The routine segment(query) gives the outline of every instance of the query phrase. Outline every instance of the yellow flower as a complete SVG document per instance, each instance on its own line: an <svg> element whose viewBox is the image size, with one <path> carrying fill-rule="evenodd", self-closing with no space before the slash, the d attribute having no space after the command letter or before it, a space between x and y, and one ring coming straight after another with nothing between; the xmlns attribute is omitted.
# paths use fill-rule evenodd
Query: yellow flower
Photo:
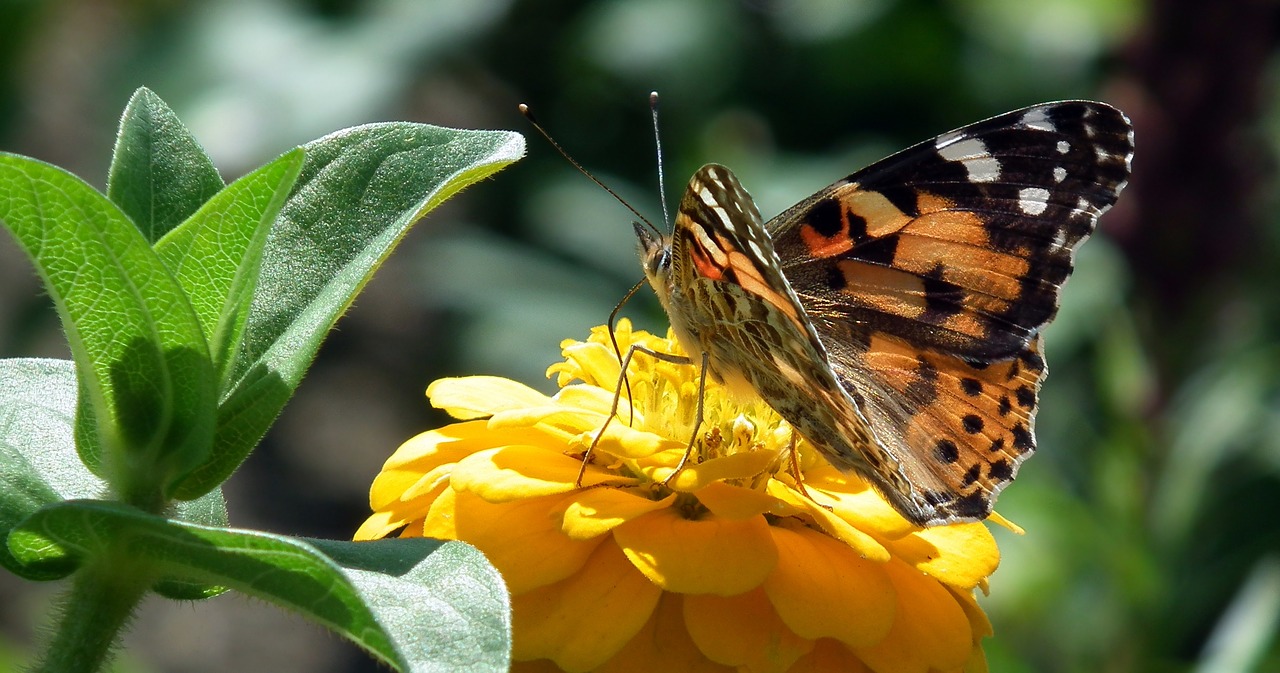
<svg viewBox="0 0 1280 673"><path fill-rule="evenodd" d="M516 671L873 671L884 673L987 670L980 642L992 630L974 595L998 564L998 549L985 525L974 523L921 529L908 523L859 478L833 470L802 439L792 450L791 428L761 401L737 401L708 378L695 458L663 486L687 449L698 404L698 370L637 353L629 369L629 389L593 453L578 487L582 456L608 418L621 368L606 329L599 326L586 342L563 341L564 362L549 367L562 389L552 398L507 379L480 376L438 380L427 389L430 401L461 421L417 436L396 450L370 488L373 514L354 536L362 541L394 534L465 540L482 550L502 573L512 594ZM634 331L623 320L615 334L624 353L634 343L659 352L682 354L674 340ZM794 465L803 473L804 491L796 484Z"/></svg>

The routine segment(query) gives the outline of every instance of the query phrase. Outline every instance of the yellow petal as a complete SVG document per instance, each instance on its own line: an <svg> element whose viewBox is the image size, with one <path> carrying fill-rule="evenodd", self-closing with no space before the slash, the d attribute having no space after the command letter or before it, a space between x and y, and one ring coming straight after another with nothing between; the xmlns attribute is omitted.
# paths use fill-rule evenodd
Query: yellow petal
<svg viewBox="0 0 1280 673"><path fill-rule="evenodd" d="M834 513L858 528L883 539L894 539L920 529L900 515L882 496L856 476L843 474L829 466L805 471L805 485L813 497L823 504L831 506Z"/></svg>
<svg viewBox="0 0 1280 673"><path fill-rule="evenodd" d="M403 443L385 462L379 479L392 480L386 487L394 491L397 483L415 483L421 474L443 464L453 463L474 452L509 443L508 437L489 432L484 421L472 421L451 424L441 428L419 434Z"/></svg>
<svg viewBox="0 0 1280 673"><path fill-rule="evenodd" d="M405 525L405 520L386 512L374 512L359 528L353 537L353 541L364 541L380 539Z"/></svg>
<svg viewBox="0 0 1280 673"><path fill-rule="evenodd" d="M684 616L688 631L696 645L707 657L719 663L761 673L782 672L813 648L813 641L801 638L788 629L778 616L764 592L758 589L736 596L688 595L684 597Z"/></svg>
<svg viewBox="0 0 1280 673"><path fill-rule="evenodd" d="M715 458L686 466L668 485L674 490L692 493L715 481L726 480L749 479L763 473L777 457L777 451L765 449L746 451ZM671 467L654 471L654 480L661 480L671 473Z"/></svg>
<svg viewBox="0 0 1280 673"><path fill-rule="evenodd" d="M878 673L927 673L932 670L947 671L960 669L969 661L973 645L969 623L965 613L954 597L943 585L902 562L892 561L884 566L893 583L897 598L896 615L891 629L883 640L869 647L855 649L858 656Z"/></svg>
<svg viewBox="0 0 1280 673"><path fill-rule="evenodd" d="M774 568L779 555L763 516L744 520L729 520L712 516L696 521L685 520L674 508L666 508L631 520L617 527L612 534L633 564L652 581L665 590L681 593L739 594L759 586Z"/></svg>
<svg viewBox="0 0 1280 673"><path fill-rule="evenodd" d="M732 485L721 482L713 482L702 488L695 494L699 501L718 517L736 520L748 519L766 513L779 514L784 505L771 495L752 489Z"/></svg>
<svg viewBox="0 0 1280 673"><path fill-rule="evenodd" d="M900 539L887 543L893 554L922 571L943 582L962 589L972 589L994 572L999 562L999 552L995 541L986 526L981 523L968 523L933 527L924 529Z"/></svg>
<svg viewBox="0 0 1280 673"><path fill-rule="evenodd" d="M489 376L471 376L466 377L438 379L428 386L427 395L433 405L461 420L468 420L488 416L503 410L549 404L550 398L523 384L505 378Z"/></svg>
<svg viewBox="0 0 1280 673"><path fill-rule="evenodd" d="M886 565L862 558L852 549L818 532L803 528L792 530L775 526L771 528L779 553L779 564L764 584L764 588L782 620L798 635L810 639L835 638L851 646L869 645L878 642L888 634L895 618L895 599L894 588L884 569Z"/></svg>
<svg viewBox="0 0 1280 673"><path fill-rule="evenodd" d="M589 539L608 532L625 522L647 513L670 506L675 498L674 494L657 501L636 494L626 489L597 488L582 491L565 510L562 523L562 531L572 539Z"/></svg>
<svg viewBox="0 0 1280 673"><path fill-rule="evenodd" d="M829 639L824 639L816 642L812 651L800 659L789 669L788 673L875 673L850 650L843 643Z"/></svg>
<svg viewBox="0 0 1280 673"><path fill-rule="evenodd" d="M884 562L890 559L889 551L873 537L852 525L846 520L838 516L776 480L772 480L768 485L767 492L782 501L791 505L812 519L823 531L854 549L859 555L871 561Z"/></svg>
<svg viewBox="0 0 1280 673"><path fill-rule="evenodd" d="M535 447L517 445L476 453L459 462L453 469L452 484L456 490L471 492L491 502L500 502L569 492L577 489L575 482L581 467L581 461L558 452L553 452ZM584 486L604 483L634 483L632 479L589 470L583 477Z"/></svg>
<svg viewBox="0 0 1280 673"><path fill-rule="evenodd" d="M454 534L452 538L466 541L480 549L503 575L512 594L516 595L563 580L581 569L589 556L605 537L592 540L572 540L559 531L558 517L552 515L564 507L563 496L550 496L500 504L491 503L467 492L455 493L451 520ZM433 506L433 515L439 514Z"/></svg>
<svg viewBox="0 0 1280 673"><path fill-rule="evenodd" d="M687 447L685 442L673 440L658 434L629 427L619 419L615 419L606 428L597 445L597 449L614 456L632 459L646 458L660 452L675 449L682 451Z"/></svg>
<svg viewBox="0 0 1280 673"><path fill-rule="evenodd" d="M662 592L635 569L612 541L598 545L581 571L556 584L535 589L512 599L514 640L513 657L517 659L551 659L566 671L589 671L613 657L648 621Z"/></svg>
<svg viewBox="0 0 1280 673"><path fill-rule="evenodd" d="M1011 532L1018 535L1025 535L1025 530L1016 523L1004 517L998 512L993 512L988 516L987 520L991 522L999 525L1005 528Z"/></svg>
<svg viewBox="0 0 1280 673"><path fill-rule="evenodd" d="M588 384L611 389L617 384L620 372L620 361L611 347L600 343L579 342L561 349L565 359L575 364L578 370L577 378ZM626 346L622 346L625 355Z"/></svg>
<svg viewBox="0 0 1280 673"><path fill-rule="evenodd" d="M375 511L386 516L386 522L390 525L398 521L401 525L413 520L419 520L426 517L432 504L448 486L448 467L441 467L423 476L421 482L413 486L398 500L387 502L377 507ZM381 535L385 535L392 531L386 530Z"/></svg>
<svg viewBox="0 0 1280 673"><path fill-rule="evenodd" d="M563 388L555 397L558 404L594 412L602 416L607 416L612 409L613 402L616 394L613 390L587 385L574 385ZM630 418L631 409L624 389L618 397L618 407L616 416L625 421ZM636 416L638 421L640 416L637 410Z"/></svg>
<svg viewBox="0 0 1280 673"><path fill-rule="evenodd" d="M593 412L554 403L504 410L496 413L490 418L489 425L490 429L526 428L542 424L574 433L580 433L586 430L596 428L603 423L603 415Z"/></svg>
<svg viewBox="0 0 1280 673"><path fill-rule="evenodd" d="M649 621L615 656L598 669L596 673L650 673L659 672L700 673L733 673L734 669L720 665L708 659L695 645L685 627L682 612L682 600L688 598L679 594L663 593L659 603Z"/></svg>
<svg viewBox="0 0 1280 673"><path fill-rule="evenodd" d="M422 526L422 536L444 540L450 540L459 539L455 525L456 517L457 492L451 489L444 489L431 503Z"/></svg>
<svg viewBox="0 0 1280 673"><path fill-rule="evenodd" d="M984 638L992 636L994 632L992 625L984 612L978 604L972 591L959 590L952 587L948 587L953 596L964 611L969 620L973 635L973 641L976 645Z"/></svg>

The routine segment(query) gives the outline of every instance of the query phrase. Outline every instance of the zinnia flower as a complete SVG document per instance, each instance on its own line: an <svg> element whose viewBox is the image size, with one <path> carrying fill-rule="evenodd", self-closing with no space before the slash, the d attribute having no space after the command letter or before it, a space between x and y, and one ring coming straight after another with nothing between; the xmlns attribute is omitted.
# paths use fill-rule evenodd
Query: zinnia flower
<svg viewBox="0 0 1280 673"><path fill-rule="evenodd" d="M584 453L608 418L621 368L604 327L597 327L587 341L563 341L564 362L549 367L562 389L550 397L511 380L479 376L437 380L427 390L431 402L460 421L416 436L398 449L371 486L372 514L355 539L372 539L394 534L465 540L482 550L502 573L512 593L515 671L874 671L882 673L986 671L980 642L992 630L974 595L998 564L998 550L988 529L978 522L921 529L907 522L857 476L835 471L802 440L793 444L790 427L760 400L738 402L708 378L704 398L704 418L692 460L665 484L687 449L698 404L698 369L636 354L615 416L600 439L577 486ZM675 340L635 331L622 320L615 335L624 353L633 343L659 352L682 354Z"/></svg>

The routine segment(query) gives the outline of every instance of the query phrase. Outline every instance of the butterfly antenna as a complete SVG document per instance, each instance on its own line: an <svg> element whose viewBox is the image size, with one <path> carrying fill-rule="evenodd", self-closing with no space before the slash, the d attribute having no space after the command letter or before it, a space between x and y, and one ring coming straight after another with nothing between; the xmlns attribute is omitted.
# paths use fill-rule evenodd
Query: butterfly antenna
<svg viewBox="0 0 1280 673"><path fill-rule="evenodd" d="M635 208L612 189L588 171L562 148L538 122L527 104L522 103L518 105L519 111L528 121L549 143L558 153L580 172L599 186L635 215L641 221L656 232L658 232L657 228Z"/></svg>
<svg viewBox="0 0 1280 673"><path fill-rule="evenodd" d="M657 161L658 188L664 221L669 227L671 222L666 195L662 146L659 130L659 118L658 109L659 97L658 92L654 91L649 94Z"/></svg>

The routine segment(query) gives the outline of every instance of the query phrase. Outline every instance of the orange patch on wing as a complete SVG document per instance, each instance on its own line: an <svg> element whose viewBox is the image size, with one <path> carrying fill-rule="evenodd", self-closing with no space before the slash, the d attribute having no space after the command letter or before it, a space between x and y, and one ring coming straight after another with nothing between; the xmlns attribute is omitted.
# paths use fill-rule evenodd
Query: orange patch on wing
<svg viewBox="0 0 1280 673"><path fill-rule="evenodd" d="M856 183L836 189L836 194L846 213L852 213L866 220L867 234L872 237L879 237L898 231L911 222L912 218L895 206L881 192L859 189Z"/></svg>
<svg viewBox="0 0 1280 673"><path fill-rule="evenodd" d="M761 274L760 270L742 253L736 251L729 253L729 265L734 271L739 284L743 289L765 301L786 315L803 331L804 326L800 319L795 306L788 298L774 289Z"/></svg>
<svg viewBox="0 0 1280 673"><path fill-rule="evenodd" d="M699 276L713 280L722 280L724 276L724 268L711 259L706 250L697 245L690 245L690 257Z"/></svg>
<svg viewBox="0 0 1280 673"><path fill-rule="evenodd" d="M943 328L978 339L987 338L988 330L984 323L974 313L962 312L948 317L939 324Z"/></svg>
<svg viewBox="0 0 1280 673"><path fill-rule="evenodd" d="M926 298L924 288L924 279L912 273L853 260L846 260L837 263L846 285L841 292L862 304L884 313L912 318L920 316L926 308Z"/></svg>
<svg viewBox="0 0 1280 673"><path fill-rule="evenodd" d="M977 247L987 247L991 244L988 231L982 218L970 212L938 210L925 212L904 229L904 234L908 233L953 241Z"/></svg>
<svg viewBox="0 0 1280 673"><path fill-rule="evenodd" d="M849 234L847 211L842 210L842 226L841 231L829 237L818 232L815 228L808 224L801 225L799 229L802 241L811 255L816 258L821 259L839 256L853 248L853 242Z"/></svg>

